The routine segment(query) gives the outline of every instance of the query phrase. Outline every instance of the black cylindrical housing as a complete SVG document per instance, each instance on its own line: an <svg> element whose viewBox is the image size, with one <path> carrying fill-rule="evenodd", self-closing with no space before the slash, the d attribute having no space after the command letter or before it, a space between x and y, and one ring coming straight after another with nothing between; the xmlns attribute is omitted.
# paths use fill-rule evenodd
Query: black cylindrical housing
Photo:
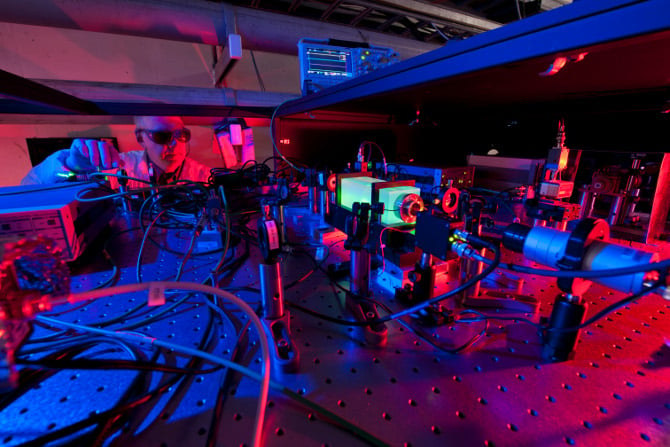
<svg viewBox="0 0 670 447"><path fill-rule="evenodd" d="M578 339L579 330L568 331L558 330L554 330L574 327L581 324L586 311L586 305L581 303L569 302L565 297L561 296L556 299L550 318L549 327L544 337L542 354L544 359L554 362L565 361L573 358L575 351L574 349Z"/></svg>
<svg viewBox="0 0 670 447"><path fill-rule="evenodd" d="M528 226L518 223L512 223L505 228L502 241L504 247L518 253L522 253L525 240L532 228Z"/></svg>

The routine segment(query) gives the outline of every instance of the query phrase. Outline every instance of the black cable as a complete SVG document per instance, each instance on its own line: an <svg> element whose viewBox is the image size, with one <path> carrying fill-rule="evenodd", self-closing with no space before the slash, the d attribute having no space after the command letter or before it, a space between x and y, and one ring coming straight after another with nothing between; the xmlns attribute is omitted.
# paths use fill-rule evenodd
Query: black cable
<svg viewBox="0 0 670 447"><path fill-rule="evenodd" d="M184 255L178 267L177 273L175 276L174 281L179 281L183 273L183 269L186 263L191 256L193 251L195 247L195 243L200 234L201 233L194 228L193 230L193 234L190 241L187 251Z"/></svg>
<svg viewBox="0 0 670 447"><path fill-rule="evenodd" d="M104 288L111 287L117 283L120 277L120 270L117 264L109 254L106 248L103 248L103 254L105 258L110 264L112 268L112 272L110 278L106 281L92 288L92 290L102 289ZM94 300L88 300L76 306L69 306L68 309L56 312L52 312L42 313L43 316L54 317L66 314L78 310L91 304Z"/></svg>
<svg viewBox="0 0 670 447"><path fill-rule="evenodd" d="M19 387L2 396L0 403L0 410L5 408L38 384L58 373L58 370L44 369L33 370L25 368L20 371ZM74 347L58 351L44 357L39 361L48 362L60 362L66 364L76 360L74 357L99 344L96 340L89 340ZM109 343L118 345L124 348L127 352L131 353L131 357L136 360L140 354L137 349L131 347L121 340L101 340L102 343ZM23 359L17 358L17 364L21 364Z"/></svg>
<svg viewBox="0 0 670 447"><path fill-rule="evenodd" d="M117 420L124 413L112 410L94 414L83 420L62 428L21 444L18 445L21 447L41 447L47 444L69 436L74 435L90 427L90 426L101 422L105 424L113 417ZM83 441L82 437L97 439L100 435L100 430L94 430L94 433L84 433L79 437L77 445L86 445L90 446L94 444L94 440ZM146 392L145 395L151 392Z"/></svg>
<svg viewBox="0 0 670 447"><path fill-rule="evenodd" d="M522 317L505 316L491 315L487 315L481 312L473 310L470 310L470 312L480 316L478 318L470 319L460 319L460 321L465 322L472 322L490 320L506 321L521 322L528 324L534 327L539 330L543 330L547 328L540 324L526 318Z"/></svg>
<svg viewBox="0 0 670 447"><path fill-rule="evenodd" d="M137 397L133 401L118 405L111 409L106 411L91 415L87 418L19 445L22 447L41 447L47 444L77 433L95 424L104 423L112 419L118 422L120 416L123 415L130 419L130 411L139 406L161 395L168 389L172 387L180 381L185 375L180 373L172 376L154 390L150 390ZM195 358L190 358L185 367L187 369L194 369L194 366L199 359ZM201 338L200 348L209 343L209 340L205 341ZM211 336L211 329L208 325L206 332L207 337ZM110 431L109 427L104 431Z"/></svg>
<svg viewBox="0 0 670 447"><path fill-rule="evenodd" d="M207 326L204 330L197 349L211 353L217 342L217 337L214 336L214 313L208 312ZM183 374L179 374L179 379L176 383L176 389L174 389L169 400L163 406L162 411L164 412L173 401L178 400L177 406L180 401L178 396L185 391L185 387L189 386L189 382L185 378L189 375ZM136 422L138 426L143 423L149 413L149 409L145 409L135 408L136 413L142 410L146 410L143 415L134 414L128 418L131 422ZM198 357L192 357L189 361L188 368L192 369L206 362ZM135 433L136 429L131 428L128 433ZM149 427L148 425L145 429L146 431Z"/></svg>
<svg viewBox="0 0 670 447"><path fill-rule="evenodd" d="M482 241L486 248L494 253L494 260L487 259L491 264L479 274L474 276L462 284L451 290L407 309L372 320L360 321L342 320L318 313L294 303L289 304L301 311L310 314L318 318L322 318L337 324L345 324L351 326L370 326L384 323L408 315L416 313L426 308L455 295L473 286L493 272L497 267L500 262L500 250L494 245L486 241ZM354 293L341 285L336 280L331 283L344 292L358 299L368 299L368 298ZM330 278L330 274L321 267L320 270Z"/></svg>
<svg viewBox="0 0 670 447"><path fill-rule="evenodd" d="M222 415L225 401L233 382L234 370L228 367L220 382L218 389L216 401L211 420L206 445L208 447L216 447L218 444ZM247 330L250 326L251 322L249 319L238 333L240 334L230 357L231 361L238 363L241 361L241 353L244 351L241 349L242 343L246 338Z"/></svg>
<svg viewBox="0 0 670 447"><path fill-rule="evenodd" d="M670 259L651 263L634 265L603 270L552 270L530 267L508 263L499 263L500 268L514 272L548 277L561 278L580 278L584 279L606 277L610 277L649 272L653 271L666 272L670 269ZM475 258L481 262L492 263L491 259L480 257Z"/></svg>
<svg viewBox="0 0 670 447"><path fill-rule="evenodd" d="M327 244L322 244L319 246L325 247L328 252L327 253L320 262L318 261L312 256L307 252L302 250L293 253L303 254L309 257L314 263L314 267L305 274L299 278L285 285L283 289L287 290L303 282L308 278L315 272L320 269L330 255L330 250Z"/></svg>
<svg viewBox="0 0 670 447"><path fill-rule="evenodd" d="M26 354L30 354L48 351L55 347L62 347L64 343L71 345L79 344L79 340L89 338L87 335L71 335L75 332L71 330L65 330L52 335L47 336L36 339L31 339L26 341L25 345L32 344L52 343L48 345L23 351ZM145 319L129 324L117 329L118 330L131 330L154 322L159 321L160 317L169 313L180 305L186 302L194 294L186 294L181 298L174 298L171 304L162 306L161 310L155 313L151 319ZM118 322L127 320L131 318L140 318L147 313L154 313L155 310L147 307L147 301L143 300L139 304L120 315L110 319L97 323L96 326L103 328L109 326ZM133 314L142 310L146 311L133 317ZM33 323L46 327L43 323L36 321ZM64 340L58 340L58 338L63 336L68 337ZM53 343L57 343L57 346L52 346Z"/></svg>
<svg viewBox="0 0 670 447"><path fill-rule="evenodd" d="M53 185L49 186L45 186L38 188L16 189L15 191L12 187L12 190L7 192L0 192L0 196L15 196L19 194L32 194L36 192L64 189L70 188L79 187L84 183L90 183L88 182L68 182L66 183L57 183Z"/></svg>
<svg viewBox="0 0 670 447"><path fill-rule="evenodd" d="M249 242L245 240L244 248L245 246L245 251L235 258L231 258L227 263L223 265L215 275L213 275L213 282L219 287L226 287L222 285L222 280L229 277L238 271L244 264L249 257Z"/></svg>
<svg viewBox="0 0 670 447"><path fill-rule="evenodd" d="M57 371L34 370L28 369L23 369L19 371L19 387L16 388L0 396L0 412L36 385L57 373ZM88 343L81 343L77 346L48 354L42 359L49 360L59 360L63 359L66 361L71 359L82 352L91 347L94 343L90 342Z"/></svg>
<svg viewBox="0 0 670 447"><path fill-rule="evenodd" d="M253 50L250 50L250 53L253 65L259 84L261 91L266 91L266 89L257 64Z"/></svg>
<svg viewBox="0 0 670 447"><path fill-rule="evenodd" d="M651 286L645 288L641 291L624 298L606 307L590 318L586 320L580 325L569 328L545 328L549 331L571 332L572 331L581 329L588 326L598 320L604 317L610 313L629 303L638 299L652 292L657 288L665 283L665 280L659 280Z"/></svg>
<svg viewBox="0 0 670 447"><path fill-rule="evenodd" d="M350 423L333 412L324 407L285 387L281 389L282 393L308 409L315 412L319 415L325 417L326 422L350 434L363 441L368 445L376 447L390 447L390 445L354 424Z"/></svg>
<svg viewBox="0 0 670 447"><path fill-rule="evenodd" d="M440 351L450 354L457 354L472 346L485 335L489 327L488 321L486 321L483 329L474 335L465 343L455 348L449 348L435 342L430 336L401 318L394 320L402 325L410 331ZM389 307L379 301L368 298L367 301L369 301L380 307L389 313L393 313ZM467 322L465 321L454 320L455 324L460 322L465 323ZM460 314L471 312L470 310L464 310Z"/></svg>
<svg viewBox="0 0 670 447"><path fill-rule="evenodd" d="M462 319L463 322L469 322L491 320L522 322L531 325L541 331L548 332L573 332L584 328L590 325L623 306L644 296L650 293L660 286L664 285L664 281L657 281L654 285L645 288L639 292L628 296L606 307L579 325L570 327L550 327L536 323L526 318L520 317L506 317L494 315L487 315L473 310L469 312L479 315L479 317L471 320Z"/></svg>
<svg viewBox="0 0 670 447"><path fill-rule="evenodd" d="M167 373L175 373L191 375L200 374L208 374L222 369L222 366L217 366L205 369L193 369L183 368L150 362L119 360L103 360L81 359L56 360L44 359L32 360L17 358L16 365L37 366L47 369L65 370L69 369L86 370L124 370L153 371Z"/></svg>
<svg viewBox="0 0 670 447"><path fill-rule="evenodd" d="M461 346L454 348L448 348L433 341L430 336L424 333L401 318L393 319L405 327L413 333L439 350L451 354L456 354L474 345L488 330L488 323L482 319L486 324L482 330ZM355 325L353 321L340 319L323 314L304 307L296 303L287 300L286 303L289 307L323 320L337 324L349 326ZM363 299L372 302L386 311L390 314L393 314L392 310L378 301L367 298ZM458 322L468 323L481 320L466 321L466 320L461 321L455 320Z"/></svg>
<svg viewBox="0 0 670 447"><path fill-rule="evenodd" d="M398 318L416 313L434 304L436 304L469 288L486 277L496 269L500 261L500 250L494 245L484 241L487 248L494 253L494 258L488 267L479 274L474 276L462 284L451 290L443 294L418 304L410 308L375 319L364 321L360 321L344 320L331 317L306 308L295 303L288 302L289 306L308 314L338 324L363 327L385 323ZM331 280L332 284L348 294L358 299L368 300L368 297L360 296L345 288L335 281ZM322 268L319 269L330 278L329 273Z"/></svg>
<svg viewBox="0 0 670 447"><path fill-rule="evenodd" d="M377 319L365 322L369 324L379 324L396 319L402 316L409 315L417 312L466 290L485 278L495 270L499 264L501 254L498 248L491 244L487 244L487 248L494 253L494 258L490 265L479 274L474 276L462 284L451 290L443 294L423 302L417 305L396 313Z"/></svg>
<svg viewBox="0 0 670 447"><path fill-rule="evenodd" d="M91 432L83 435L84 439L89 439L92 441L86 443L91 447L100 447L105 437L108 430L118 421L127 416L125 412L105 421L99 426L95 427ZM118 402L124 402L140 394L146 393L151 382L151 379L146 372L143 374L137 374L131 384ZM150 361L153 362L157 361L160 354L156 352Z"/></svg>
<svg viewBox="0 0 670 447"><path fill-rule="evenodd" d="M605 270L591 270L587 271L581 270L548 270L535 268L512 264L500 264L500 268L515 272L559 278L581 278L586 279L591 278L619 276L644 272L655 271L665 271L670 269L670 259L654 263L642 264Z"/></svg>
<svg viewBox="0 0 670 447"><path fill-rule="evenodd" d="M305 307L289 300L285 300L286 305L290 308L295 309L307 314L326 321L341 325L350 326L367 326L373 323L368 323L356 321L340 319L324 314L318 312Z"/></svg>
<svg viewBox="0 0 670 447"><path fill-rule="evenodd" d="M179 181L160 187L145 200L139 210L139 217L140 225L144 231L144 216L147 204L150 204L148 208L150 221L153 219L154 209L158 207L162 208L158 212L171 210L194 216L194 223L200 218L200 211L205 207L209 192L201 183L194 182ZM172 218L172 224L159 223L157 226L164 228L192 228L194 224L186 224L181 220L177 219L175 215L168 213L166 217Z"/></svg>

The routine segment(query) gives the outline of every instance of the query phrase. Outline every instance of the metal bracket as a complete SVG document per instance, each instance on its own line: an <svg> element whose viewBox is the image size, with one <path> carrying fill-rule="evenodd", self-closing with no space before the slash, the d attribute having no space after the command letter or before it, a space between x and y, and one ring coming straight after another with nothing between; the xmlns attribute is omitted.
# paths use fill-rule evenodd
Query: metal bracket
<svg viewBox="0 0 670 447"><path fill-rule="evenodd" d="M347 295L346 302L346 307L352 314L357 321L364 322L374 320L380 318L376 308L373 304L367 302ZM365 340L368 343L375 346L383 346L386 344L388 337L388 331L386 325L382 323L363 327L363 332Z"/></svg>
<svg viewBox="0 0 670 447"><path fill-rule="evenodd" d="M221 88L226 76L237 62L238 60L242 58L242 49L241 36L238 34L228 34L227 39L227 44L224 48L220 58L214 67L215 88Z"/></svg>
<svg viewBox="0 0 670 447"><path fill-rule="evenodd" d="M281 317L274 319L270 319L264 318L262 321L268 336L273 342L270 348L270 353L273 357L272 361L274 366L279 372L286 373L290 373L294 372L298 369L299 357L299 353L295 345L292 340L290 329L289 312L285 311Z"/></svg>

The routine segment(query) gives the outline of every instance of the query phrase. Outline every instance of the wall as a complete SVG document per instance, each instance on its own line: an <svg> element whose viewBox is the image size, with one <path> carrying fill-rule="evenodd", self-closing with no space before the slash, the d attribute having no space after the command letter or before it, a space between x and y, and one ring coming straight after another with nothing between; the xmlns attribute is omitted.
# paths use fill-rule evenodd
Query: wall
<svg viewBox="0 0 670 447"><path fill-rule="evenodd" d="M213 87L212 46L155 39L24 25L0 23L0 69L31 79L49 79L132 83L192 87ZM135 141L130 117L116 119L102 118L98 121L89 119L82 123L81 117L51 120L40 117L7 120L0 117L0 186L16 185L31 167L25 138L48 137L117 137L121 151L136 150L140 147ZM299 93L298 57L260 52L254 52L261 82L256 74L250 52L245 50L243 57L226 77L226 86L234 89L259 91L262 83L267 91ZM212 150L213 133L210 124L200 119L185 117L185 121L192 131L191 156L213 167L221 166L221 156ZM253 128L257 159L262 160L272 154L269 126Z"/></svg>

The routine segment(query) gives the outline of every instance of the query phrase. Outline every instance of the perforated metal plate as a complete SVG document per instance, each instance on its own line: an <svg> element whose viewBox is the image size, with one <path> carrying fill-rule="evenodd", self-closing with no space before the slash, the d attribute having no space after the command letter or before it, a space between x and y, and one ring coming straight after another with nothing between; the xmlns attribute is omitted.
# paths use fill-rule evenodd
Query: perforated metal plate
<svg viewBox="0 0 670 447"><path fill-rule="evenodd" d="M492 322L485 336L461 354L449 354L438 350L397 322L388 323L388 340L385 346L371 346L356 327L327 322L291 309L292 340L300 351L299 371L287 375L274 371L273 379L344 418L393 446L453 446L670 445L670 317L670 303L653 294L631 303L581 331L574 360L552 364L541 359L541 342L536 328L520 321ZM0 412L0 445L16 445L80 420L93 412L112 408L139 373L133 372L62 371L27 393ZM223 371L208 374L195 374L131 415L132 425L108 439L109 445L174 447L206 445ZM274 390L266 409L265 446L355 446L368 444ZM109 328L136 324L132 330L190 346L199 344L211 316L202 297L195 294L160 316L161 308L144 308ZM218 446L250 445L259 384L236 374L226 397L218 423ZM285 299L337 318L352 318L343 305L343 294L318 271L285 292ZM122 314L147 299L144 294L127 294L98 300L71 311L62 306L58 319L96 325ZM558 290L551 279L526 276L522 292L541 301L536 313L497 312L501 315L524 317L536 322L549 315ZM176 274L181 257L147 245L142 272L143 280L170 279ZM247 321L228 305L229 318L217 320L213 353L230 358L237 342L237 332ZM453 349L483 329L485 322L472 322L426 329L433 341ZM136 281L135 263L140 236L125 233L117 244L125 260L120 283ZM292 242L304 241L318 221L300 208L288 208L287 217ZM286 285L313 269L313 262L304 255L286 253L282 267ZM624 296L594 284L587 293L588 317ZM193 258L184 269L183 280L201 282L219 259L214 255ZM257 253L231 278L231 286L259 287ZM241 362L260 372L257 333L247 330ZM109 279L109 270L77 275L75 287L84 291ZM373 285L374 298L397 310L402 308L383 286ZM187 247L190 235L170 235L164 240L180 251ZM345 261L348 253L334 245L327 263ZM260 296L250 291L238 294L257 308ZM168 352L168 361L184 366L188 358ZM105 355L127 360L128 355L121 351ZM154 373L149 380L154 387L162 374ZM49 332L39 328L32 337L42 336ZM462 308L453 301L450 305L458 311Z"/></svg>

